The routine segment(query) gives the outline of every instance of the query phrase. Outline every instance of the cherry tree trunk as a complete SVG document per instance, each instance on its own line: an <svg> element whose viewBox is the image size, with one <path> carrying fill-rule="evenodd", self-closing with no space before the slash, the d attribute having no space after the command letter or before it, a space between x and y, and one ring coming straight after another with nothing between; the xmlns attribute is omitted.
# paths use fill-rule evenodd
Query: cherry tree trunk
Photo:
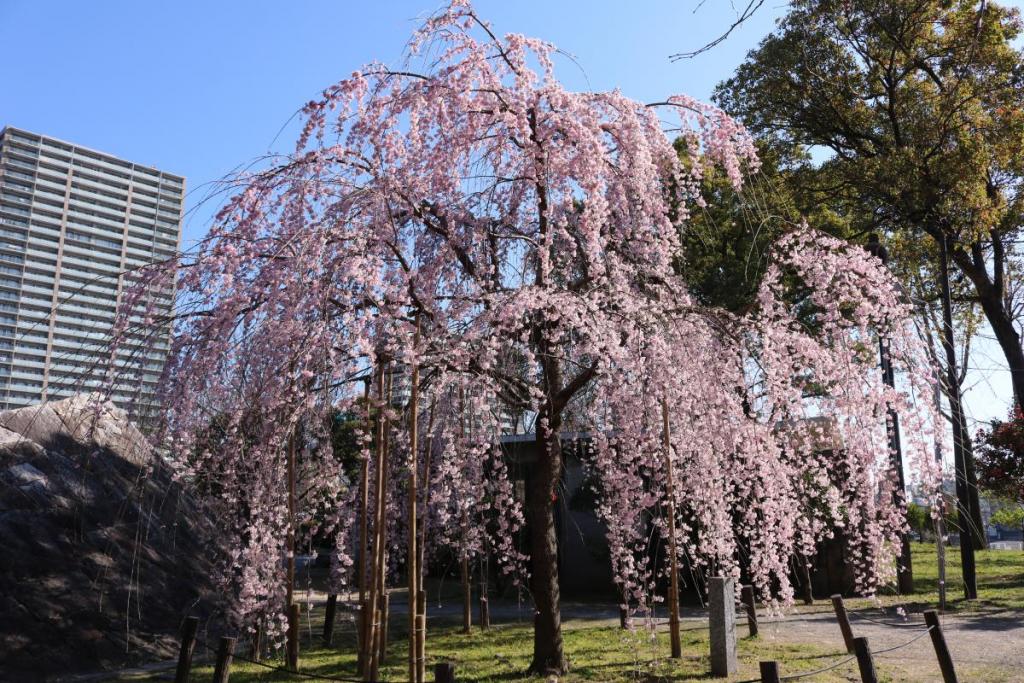
<svg viewBox="0 0 1024 683"><path fill-rule="evenodd" d="M527 499L529 515L530 545L532 563L531 586L536 612L534 635L534 655L529 671L540 675L563 674L568 666L564 655L560 616L560 596L557 557L558 544L555 520L555 503L563 466L561 446L558 434L561 420L551 419L547 430L537 429L538 458L532 473Z"/></svg>

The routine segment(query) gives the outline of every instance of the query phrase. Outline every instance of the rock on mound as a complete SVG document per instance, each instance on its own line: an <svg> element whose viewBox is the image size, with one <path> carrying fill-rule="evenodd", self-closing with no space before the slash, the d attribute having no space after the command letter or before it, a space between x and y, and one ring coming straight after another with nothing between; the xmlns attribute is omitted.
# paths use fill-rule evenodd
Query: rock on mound
<svg viewBox="0 0 1024 683"><path fill-rule="evenodd" d="M210 550L203 540L212 537L207 519L172 480L168 464L150 448L144 437L120 409L83 395L61 401L0 413L0 648L0 671L4 680L35 680L52 675L128 665L172 653L174 635L184 615L201 610L210 594Z"/></svg>

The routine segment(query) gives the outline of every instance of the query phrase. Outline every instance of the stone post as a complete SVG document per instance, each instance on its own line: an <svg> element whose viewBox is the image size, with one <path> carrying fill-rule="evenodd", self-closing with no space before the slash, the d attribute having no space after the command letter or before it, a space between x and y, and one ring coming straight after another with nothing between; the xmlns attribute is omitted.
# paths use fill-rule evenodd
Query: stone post
<svg viewBox="0 0 1024 683"><path fill-rule="evenodd" d="M713 676L726 677L738 671L736 644L736 615L734 583L732 578L724 577L714 577L709 580L710 634L711 669Z"/></svg>

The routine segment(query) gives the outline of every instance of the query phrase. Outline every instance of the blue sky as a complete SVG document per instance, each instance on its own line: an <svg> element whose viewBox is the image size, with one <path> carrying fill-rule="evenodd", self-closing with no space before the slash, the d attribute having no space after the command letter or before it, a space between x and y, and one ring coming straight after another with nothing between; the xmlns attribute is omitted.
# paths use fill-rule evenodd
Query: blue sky
<svg viewBox="0 0 1024 683"><path fill-rule="evenodd" d="M0 89L0 121L67 140L187 176L193 207L208 183L269 150L289 150L295 125L276 137L298 107L369 60L395 63L420 18L441 6L439 0L404 0L400 2L351 2L340 0L201 2L169 2L0 0L0 42L12 58ZM767 7L748 25L715 50L696 59L670 63L669 54L698 46L733 22L735 14L726 0L683 0L651 2L558 2L477 0L476 9L501 32L519 32L550 40L577 59L579 66L564 58L559 65L561 77L576 89L620 89L636 99L655 100L680 91L705 99L718 81L728 76L749 48L770 29L777 11ZM185 228L185 243L205 233L210 211L195 210Z"/></svg>
<svg viewBox="0 0 1024 683"><path fill-rule="evenodd" d="M0 126L8 124L56 137L186 176L190 190L183 245L205 234L213 206L199 204L212 182L268 151L288 151L294 138L296 108L369 60L397 63L408 38L422 17L442 6L438 0L356 2L344 0L304 0L300 2L180 0L173 2L0 0L0 42L9 58L0 85ZM476 0L476 10L500 32L517 32L549 40L576 59L559 62L559 75L571 88L591 90L619 89L633 98L652 102L678 92L706 99L716 83L726 78L785 10L783 0L771 0L724 43L693 59L670 63L669 54L700 47L735 21L734 1L716 0L584 1ZM976 418L1001 417L1011 392L997 347L982 342L977 353L967 405ZM1024 0L1005 3L1024 7Z"/></svg>

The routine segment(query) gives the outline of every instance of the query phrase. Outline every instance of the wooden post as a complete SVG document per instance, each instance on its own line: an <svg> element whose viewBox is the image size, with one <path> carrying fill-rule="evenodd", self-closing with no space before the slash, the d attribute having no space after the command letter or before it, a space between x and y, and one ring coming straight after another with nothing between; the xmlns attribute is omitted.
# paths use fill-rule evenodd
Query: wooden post
<svg viewBox="0 0 1024 683"><path fill-rule="evenodd" d="M300 611L300 605L297 603L293 603L289 606L288 619L288 624L286 648L286 667L292 671L298 671L299 645Z"/></svg>
<svg viewBox="0 0 1024 683"><path fill-rule="evenodd" d="M874 667L872 655L866 637L858 637L854 639L854 654L856 655L862 683L878 683L877 675Z"/></svg>
<svg viewBox="0 0 1024 683"><path fill-rule="evenodd" d="M669 415L667 402L663 397L662 404L664 461L666 481L666 500L668 523L670 566L669 589L669 620L671 657L677 659L681 658L680 616L679 611L678 561L676 537L675 508L673 469L671 455L671 437Z"/></svg>
<svg viewBox="0 0 1024 683"><path fill-rule="evenodd" d="M199 618L190 616L186 618L182 625L181 634L181 641L178 662L175 675L175 683L188 683L195 643L199 622Z"/></svg>
<svg viewBox="0 0 1024 683"><path fill-rule="evenodd" d="M759 632L758 627L754 589L752 585L746 585L741 588L741 598L746 611L749 634L750 637L757 637Z"/></svg>
<svg viewBox="0 0 1024 683"><path fill-rule="evenodd" d="M419 634L416 656L417 660L417 672L416 683L425 683L425 664L426 660L425 653L426 627L426 591L421 589L418 593L417 600L417 622L416 627Z"/></svg>
<svg viewBox="0 0 1024 683"><path fill-rule="evenodd" d="M213 676L213 683L228 683L229 679L231 665L236 642L236 638L232 637L221 637L219 643L215 668Z"/></svg>
<svg viewBox="0 0 1024 683"><path fill-rule="evenodd" d="M378 658L378 666L383 665L386 659L389 635L390 596L386 591L382 597L382 601L380 627L380 648Z"/></svg>
<svg viewBox="0 0 1024 683"><path fill-rule="evenodd" d="M925 624L930 628L930 635L933 646L935 650L944 683L957 683L957 678L952 658L948 649L941 627L938 615L935 610L926 610L924 613Z"/></svg>
<svg viewBox="0 0 1024 683"><path fill-rule="evenodd" d="M261 622L257 622L251 641L250 654L250 659L256 662L262 661L262 644L263 630Z"/></svg>
<svg viewBox="0 0 1024 683"><path fill-rule="evenodd" d="M854 654L854 638L845 606L842 596L838 594L833 594L831 599L844 641L845 646L848 652Z"/></svg>
<svg viewBox="0 0 1024 683"><path fill-rule="evenodd" d="M371 637L370 632L371 617L372 613L369 607L369 597L367 596L359 602L358 609L356 627L356 640L357 650L356 673L358 677L363 677L367 674L369 661L367 654Z"/></svg>
<svg viewBox="0 0 1024 683"><path fill-rule="evenodd" d="M472 620L471 615L472 594L469 563L468 557L463 556L461 563L461 581L463 597L463 621L462 632L466 634L470 633ZM465 529L469 526L464 522L463 528Z"/></svg>
<svg viewBox="0 0 1024 683"><path fill-rule="evenodd" d="M761 679L761 683L781 683L778 661L760 661L759 666Z"/></svg>
<svg viewBox="0 0 1024 683"><path fill-rule="evenodd" d="M417 628L417 600L419 589L419 576L417 538L418 452L419 363L413 363L411 378L411 392L408 422L409 444L408 506L407 570L408 610L408 669L410 683L416 683L418 667L417 663L418 641L420 634ZM419 347L421 322L417 312L413 345L415 349Z"/></svg>
<svg viewBox="0 0 1024 683"><path fill-rule="evenodd" d="M337 603L337 594L329 594L328 597L325 610L325 617L323 629L323 647L331 647L333 640Z"/></svg>
<svg viewBox="0 0 1024 683"><path fill-rule="evenodd" d="M487 630L490 624L489 619L489 611L488 598L482 595L479 599L479 614L480 626L482 630Z"/></svg>
<svg viewBox="0 0 1024 683"><path fill-rule="evenodd" d="M451 662L442 662L435 664L435 683L455 683L455 665Z"/></svg>

